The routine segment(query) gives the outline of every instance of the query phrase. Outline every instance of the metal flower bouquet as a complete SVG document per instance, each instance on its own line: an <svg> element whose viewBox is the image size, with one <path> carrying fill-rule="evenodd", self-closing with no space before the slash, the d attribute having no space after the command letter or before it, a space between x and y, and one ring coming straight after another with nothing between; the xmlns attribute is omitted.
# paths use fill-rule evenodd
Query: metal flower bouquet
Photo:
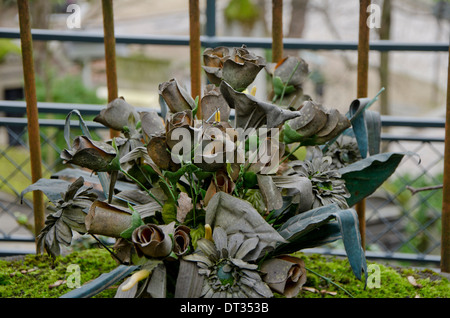
<svg viewBox="0 0 450 318"><path fill-rule="evenodd" d="M358 279L365 280L366 262L359 231L358 217L352 206L376 190L394 171L404 155L400 153L379 153L380 116L367 108L377 99L358 99L352 102L346 114L326 108L303 93L302 86L309 74L307 63L298 57L288 57L276 64L267 63L244 47L238 48L208 48L203 52L204 69L209 81L201 98L193 98L178 81L172 79L159 85L162 113L151 110L138 111L121 97L109 103L94 120L121 134L107 141L94 140L79 112L75 110L68 114L65 132L67 147L60 156L69 167L55 174L52 179L42 179L25 189L23 193L40 189L49 198L51 211L38 238L38 246L53 256L60 254L60 245L70 246L74 233L115 238L115 245L107 248L118 264L116 269L69 293L64 297L89 297L114 284L120 283L115 297L273 297L274 293L288 297L297 296L306 280L305 264L296 252L342 239L353 272ZM266 101L255 98L255 88L250 88L257 74L265 68L273 85ZM84 135L72 137L70 131L70 117L77 115Z"/></svg>

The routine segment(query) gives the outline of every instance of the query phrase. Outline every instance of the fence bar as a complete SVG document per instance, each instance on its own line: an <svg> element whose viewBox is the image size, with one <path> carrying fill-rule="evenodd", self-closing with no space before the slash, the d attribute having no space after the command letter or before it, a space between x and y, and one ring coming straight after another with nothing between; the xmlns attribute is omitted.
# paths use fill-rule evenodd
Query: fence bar
<svg viewBox="0 0 450 318"><path fill-rule="evenodd" d="M103 43L103 34L89 31L83 32L52 30L32 29L32 38L36 41L63 41L93 43ZM447 52L449 47L449 43L426 43L400 42L389 40L375 40L370 43L370 49L374 51L431 52ZM296 38L283 38L283 44L285 49L326 50L343 50L356 51L359 44L355 41L320 41ZM240 46L245 43L248 48L263 48L270 49L272 46L272 38L256 37L249 38L247 37L211 36L205 35L200 37L202 45L206 47L227 46ZM180 46L189 46L189 36L143 35L116 35L115 39L117 44L167 45ZM16 39L20 38L20 34L18 30L13 28L0 28L0 38L5 38Z"/></svg>
<svg viewBox="0 0 450 318"><path fill-rule="evenodd" d="M367 10L372 0L360 0L359 25L358 55L357 76L357 98L363 98L368 96L368 79L369 57L369 29L367 25L368 14ZM358 215L361 236L362 246L365 250L365 230L366 232L365 211L366 203L364 199L356 204L355 209Z"/></svg>
<svg viewBox="0 0 450 318"><path fill-rule="evenodd" d="M28 134L29 142L32 183L37 182L42 176L41 153L40 135L39 131L38 114L36 92L32 40L31 34L30 13L28 0L18 0L18 7L22 56L25 96L26 102ZM42 191L33 191L33 201L34 219L35 233L38 234L44 228L45 216L44 198Z"/></svg>
<svg viewBox="0 0 450 318"><path fill-rule="evenodd" d="M206 25L205 32L207 36L211 37L215 37L216 35L216 7L215 0L207 0L206 3Z"/></svg>
<svg viewBox="0 0 450 318"><path fill-rule="evenodd" d="M189 14L190 36L189 44L190 48L190 60L191 82L191 94L194 99L198 96L199 97L198 102L199 106L197 112L197 117L201 118L202 114L201 113L200 101L201 97L201 52L200 29L200 13L199 0L189 0Z"/></svg>
<svg viewBox="0 0 450 318"><path fill-rule="evenodd" d="M278 63L283 57L283 22L282 18L283 4L283 0L272 0L272 62Z"/></svg>
<svg viewBox="0 0 450 318"><path fill-rule="evenodd" d="M115 46L116 44L114 28L113 0L102 0L103 21L104 39L105 56L106 68L107 86L108 92L108 102L110 102L118 97L118 86L116 64L116 53ZM110 133L111 138L119 135L119 131L112 130L111 128Z"/></svg>
<svg viewBox="0 0 450 318"><path fill-rule="evenodd" d="M448 69L447 92L446 117L445 134L444 166L443 187L442 224L441 243L441 271L444 272L450 273L450 48L449 50L449 62Z"/></svg>

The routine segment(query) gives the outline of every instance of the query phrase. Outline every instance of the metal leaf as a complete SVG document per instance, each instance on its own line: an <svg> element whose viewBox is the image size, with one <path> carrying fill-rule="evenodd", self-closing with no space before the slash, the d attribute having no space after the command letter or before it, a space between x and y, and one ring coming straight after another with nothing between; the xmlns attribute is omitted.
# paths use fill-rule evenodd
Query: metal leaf
<svg viewBox="0 0 450 318"><path fill-rule="evenodd" d="M266 207L270 211L281 208L283 204L283 201L281 193L277 187L271 176L265 175L257 175L258 185L260 189L265 202Z"/></svg>
<svg viewBox="0 0 450 318"><path fill-rule="evenodd" d="M293 118L300 116L300 112L285 110L275 105L265 102L257 100L254 96L236 91L228 84L226 82L222 82L220 86L220 90L231 108L235 108L236 118L235 127L244 129L251 128L256 129L266 124L268 129L278 127L286 121Z"/></svg>
<svg viewBox="0 0 450 318"><path fill-rule="evenodd" d="M177 279L176 283L175 294L175 298L196 298L200 297L202 291L204 276L199 274L197 264L194 262L186 261L180 258L180 265Z"/></svg>
<svg viewBox="0 0 450 318"><path fill-rule="evenodd" d="M259 238L258 244L252 252L247 254L246 261L255 260L264 255L266 251L272 250L276 244L285 241L262 217L247 201L237 198L223 192L218 192L213 196L208 205L206 211L206 218L205 222L213 227L221 227L228 234L240 232L248 239L255 237Z"/></svg>
<svg viewBox="0 0 450 318"><path fill-rule="evenodd" d="M165 263L161 263L152 272L150 280L147 286L146 292L150 295L151 298L165 298L167 293L167 279L166 268L164 264Z"/></svg>
<svg viewBox="0 0 450 318"><path fill-rule="evenodd" d="M364 251L361 245L361 239L359 229L358 217L356 211L352 209L341 210L337 205L328 205L299 214L287 220L279 230L280 235L293 244L290 247L288 243L278 245L275 253L295 252L292 248L297 248L296 241L306 239L308 234L314 230L336 219L340 230L347 255L354 274L358 279L362 279L362 272L366 273L366 261Z"/></svg>
<svg viewBox="0 0 450 318"><path fill-rule="evenodd" d="M388 152L371 156L351 164L338 170L345 182L346 187L351 195L350 197L346 199L349 206L352 206L375 191L383 182L389 178L396 169L405 155L410 155L413 153L407 152L402 153Z"/></svg>
<svg viewBox="0 0 450 318"><path fill-rule="evenodd" d="M65 180L55 179L47 179L41 178L36 182L24 189L21 193L21 200L23 200L24 195L29 192L37 190L42 191L47 197L51 202L55 203L58 201L63 199L64 194L64 190L68 188L71 184L71 182Z"/></svg>
<svg viewBox="0 0 450 318"><path fill-rule="evenodd" d="M139 268L139 266L131 266L121 265L116 268L110 272L102 274L97 278L90 282L61 296L60 298L88 298L96 295L102 291L120 281Z"/></svg>

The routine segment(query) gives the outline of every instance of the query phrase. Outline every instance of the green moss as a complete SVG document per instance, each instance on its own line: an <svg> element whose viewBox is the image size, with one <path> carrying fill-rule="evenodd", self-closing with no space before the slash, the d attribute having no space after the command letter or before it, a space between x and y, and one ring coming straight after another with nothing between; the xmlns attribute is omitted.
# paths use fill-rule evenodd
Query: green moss
<svg viewBox="0 0 450 318"><path fill-rule="evenodd" d="M450 298L450 282L444 277L429 269L420 270L406 267L393 267L373 262L367 263L379 269L380 278L379 287L374 288L364 287L364 282L357 280L352 273L348 260L344 258L297 253L296 255L304 260L308 270L306 283L298 298L350 298L346 291L356 298ZM68 266L74 264L79 265L81 284L85 284L118 266L105 249L88 249L80 252L76 252L64 257L59 257L54 261L46 255L28 255L22 259L11 261L0 260L0 298L56 298L70 291L66 283L52 288L48 287L60 280L67 280L72 273L68 271ZM113 288L107 289L95 297L113 298L118 284ZM341 287L340 289L312 272L322 275ZM416 287L408 280L408 276L415 277ZM370 277L376 272L369 271L369 284L374 280ZM314 289L319 292L310 292L307 288Z"/></svg>
<svg viewBox="0 0 450 318"><path fill-rule="evenodd" d="M50 286L57 282L67 280L73 272L67 270L70 264L74 264L79 266L80 272L80 283L82 285L96 278L101 274L110 271L116 267L117 265L111 257L108 252L102 249L91 249L80 252L76 252L64 257L57 257L54 261L48 255L27 255L22 259L11 261L0 260L0 298L54 298L59 297L71 290L67 283L62 284L53 288ZM115 290L107 290L97 296L101 297L113 297Z"/></svg>
<svg viewBox="0 0 450 318"><path fill-rule="evenodd" d="M368 285L365 289L364 282L356 279L351 270L350 264L347 259L335 257L328 257L317 255L307 256L299 254L304 260L307 268L329 279L340 286L348 292L355 298L412 298L416 297L425 298L450 298L450 282L444 277L431 270L421 270L410 268L396 268L374 262L368 262ZM304 286L312 288L319 291L315 293L303 289L299 295L299 298L348 298L351 297L344 291L309 271L307 273L307 281ZM415 286L408 280L408 276L412 276L416 279L417 286ZM379 285L377 286L374 278L379 272ZM327 293L320 293L320 291L337 292L335 295ZM370 270L371 266L380 270L377 272Z"/></svg>

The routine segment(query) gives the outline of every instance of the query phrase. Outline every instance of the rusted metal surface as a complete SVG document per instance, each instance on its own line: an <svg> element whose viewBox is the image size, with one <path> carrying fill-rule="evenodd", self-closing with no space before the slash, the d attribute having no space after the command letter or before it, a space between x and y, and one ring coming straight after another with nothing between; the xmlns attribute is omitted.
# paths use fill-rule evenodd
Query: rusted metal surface
<svg viewBox="0 0 450 318"><path fill-rule="evenodd" d="M272 0L272 62L278 63L283 57L283 21L282 17L283 5L283 0Z"/></svg>
<svg viewBox="0 0 450 318"><path fill-rule="evenodd" d="M36 92L35 81L35 75L33 55L33 44L31 34L31 30L29 4L28 0L18 0L18 7L20 30L24 82L27 116L31 169L32 183L37 182L42 176L41 150ZM45 210L43 193L40 191L33 191L33 201L34 219L35 233L39 233L43 229L45 221Z"/></svg>
<svg viewBox="0 0 450 318"><path fill-rule="evenodd" d="M116 65L116 51L115 46L116 46L114 26L113 0L102 0L103 21L104 39L105 54L106 70L107 84L108 94L108 102L110 102L118 97L118 85ZM111 129L110 134L111 138L119 135L118 131Z"/></svg>
<svg viewBox="0 0 450 318"><path fill-rule="evenodd" d="M443 190L442 224L441 245L441 271L443 272L450 273L450 47L449 50L449 60L448 71L447 92L445 138L444 163Z"/></svg>
<svg viewBox="0 0 450 318"><path fill-rule="evenodd" d="M367 11L368 6L371 4L371 0L360 0L359 23L358 55L357 76L357 98L363 98L368 96L368 80L369 58L369 36L370 32L367 22L369 15ZM365 233L366 227L365 216L366 204L365 200L361 200L355 207L356 212L357 210L362 242L362 246L365 250Z"/></svg>
<svg viewBox="0 0 450 318"><path fill-rule="evenodd" d="M200 101L201 97L201 52L200 29L200 11L199 0L189 0L189 21L190 39L189 43L190 49L190 61L191 83L191 94L194 99L198 96L199 97L198 102L199 106L197 112L197 118L201 118L202 114L201 113Z"/></svg>

